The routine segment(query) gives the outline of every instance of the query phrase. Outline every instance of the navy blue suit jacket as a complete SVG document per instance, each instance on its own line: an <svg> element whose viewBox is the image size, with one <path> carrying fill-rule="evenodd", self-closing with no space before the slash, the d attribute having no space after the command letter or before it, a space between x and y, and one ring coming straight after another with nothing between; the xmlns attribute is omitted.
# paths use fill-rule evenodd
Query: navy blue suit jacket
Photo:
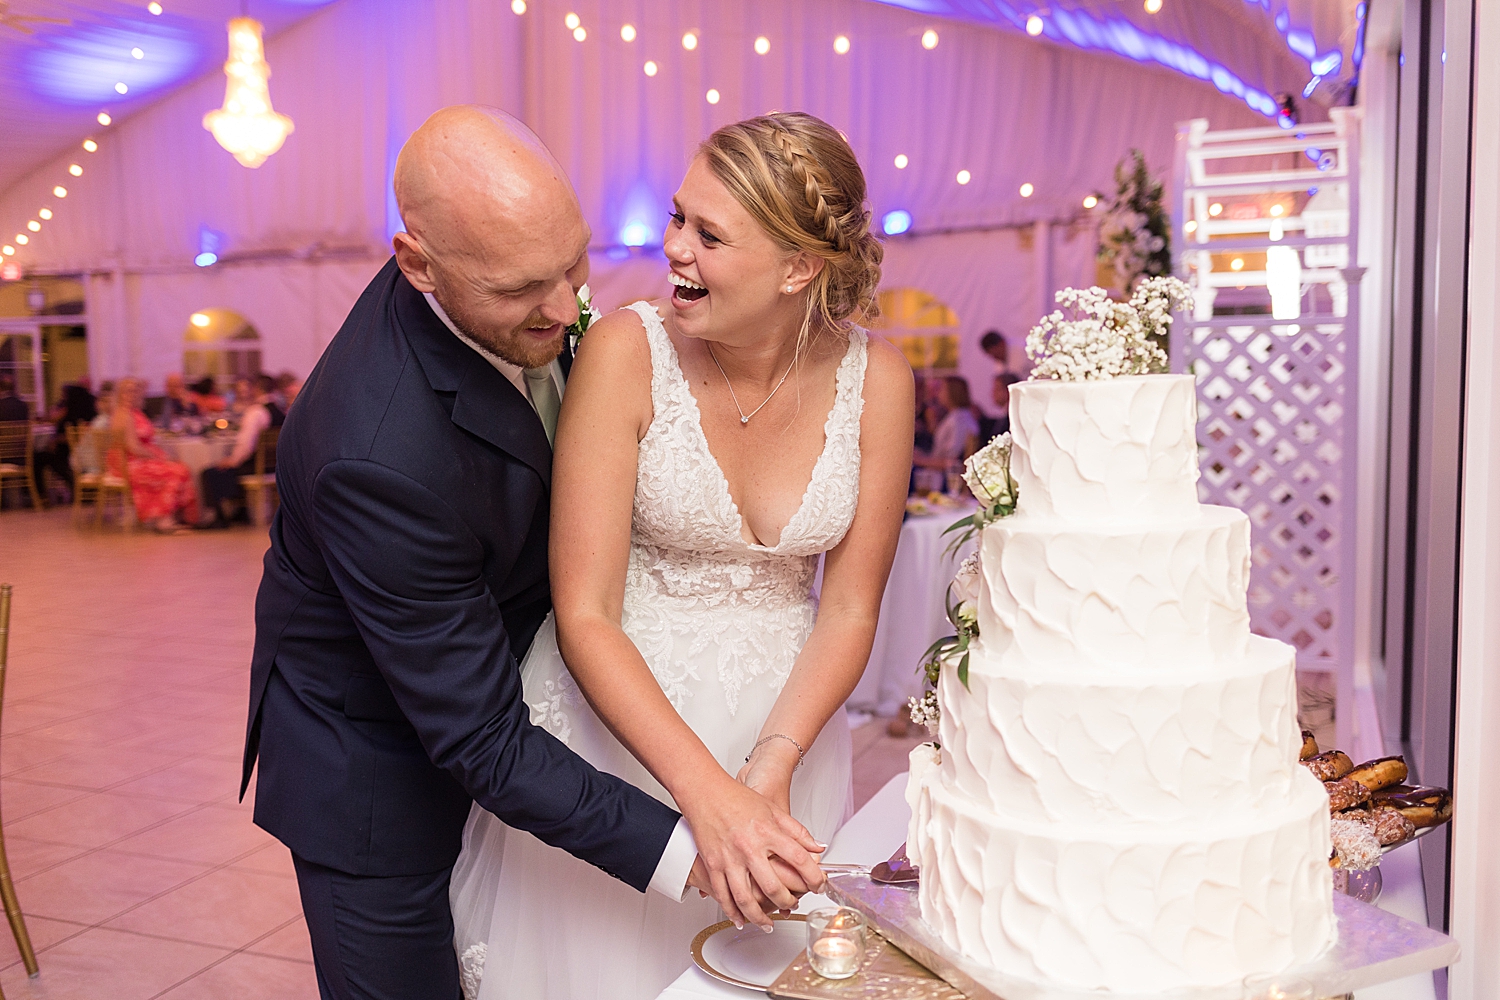
<svg viewBox="0 0 1500 1000"><path fill-rule="evenodd" d="M647 887L679 814L618 778L598 771L528 719L517 665L550 608L547 539L551 450L536 412L510 382L444 326L391 260L368 286L304 386L280 433L277 474L280 501L258 595L242 795L259 756L254 820L306 860L357 875L404 875L438 871L455 861L472 799L501 818L643 890Z"/></svg>

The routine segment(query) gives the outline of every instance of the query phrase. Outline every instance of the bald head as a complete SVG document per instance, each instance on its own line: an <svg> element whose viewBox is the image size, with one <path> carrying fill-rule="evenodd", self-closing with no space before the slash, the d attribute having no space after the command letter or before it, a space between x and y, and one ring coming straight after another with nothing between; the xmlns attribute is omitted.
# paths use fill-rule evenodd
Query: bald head
<svg viewBox="0 0 1500 1000"><path fill-rule="evenodd" d="M565 172L543 144L523 123L499 109L456 105L436 112L412 135L399 154L394 179L395 197L406 230L393 239L398 264L416 289L432 293L460 330L500 356L528 368L553 359L561 348L561 328L577 319L574 292L586 280L589 231Z"/></svg>

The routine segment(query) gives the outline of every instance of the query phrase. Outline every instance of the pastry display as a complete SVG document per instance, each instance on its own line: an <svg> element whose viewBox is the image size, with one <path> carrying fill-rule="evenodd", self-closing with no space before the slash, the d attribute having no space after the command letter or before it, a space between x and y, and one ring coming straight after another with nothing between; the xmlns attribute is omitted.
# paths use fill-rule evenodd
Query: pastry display
<svg viewBox="0 0 1500 1000"><path fill-rule="evenodd" d="M1251 548L1250 518L1237 509L1199 504L1194 377L1147 375L1088 381L1028 381L1012 386L1010 472L1015 478L1016 513L990 521L979 533L978 629L963 666L943 667L937 681L939 751L926 743L911 754L909 856L920 868L920 917L947 947L1017 985L1014 996L1145 994L1237 987L1247 975L1275 973L1315 961L1334 938L1329 800L1321 782L1296 764L1307 742L1296 719L1295 649L1251 633L1247 601ZM1346 754L1320 763L1334 781L1354 769Z"/></svg>
<svg viewBox="0 0 1500 1000"><path fill-rule="evenodd" d="M1408 776L1408 768L1403 757L1399 756L1378 758L1362 764L1348 772L1345 777L1361 784L1372 792L1401 784Z"/></svg>
<svg viewBox="0 0 1500 1000"><path fill-rule="evenodd" d="M1325 781L1324 785L1329 797L1330 811L1335 813L1354 808L1370 801L1372 792L1367 788L1358 782L1348 778L1343 778L1332 781Z"/></svg>
<svg viewBox="0 0 1500 1000"><path fill-rule="evenodd" d="M1325 783L1337 781L1345 777L1354 770L1354 764L1347 754L1334 750L1314 755L1301 761L1314 776Z"/></svg>
<svg viewBox="0 0 1500 1000"><path fill-rule="evenodd" d="M1452 813L1451 795L1446 789L1431 787L1415 787L1402 784L1381 790L1373 794L1373 800L1377 805L1396 810L1412 822L1419 829L1438 825L1451 819Z"/></svg>
<svg viewBox="0 0 1500 1000"><path fill-rule="evenodd" d="M1301 734L1302 738L1302 745L1299 756L1299 759L1304 761L1317 755L1320 751L1314 734L1308 730L1302 730Z"/></svg>
<svg viewBox="0 0 1500 1000"><path fill-rule="evenodd" d="M1451 794L1444 788L1405 785L1410 769L1402 756L1380 757L1354 766L1347 755L1337 750L1307 755L1307 748L1318 749L1310 733L1304 732L1304 751L1301 763L1309 772L1323 780L1335 829L1335 850L1331 865L1360 871L1379 862L1370 858L1367 840L1338 823L1350 823L1366 828L1382 850L1390 850L1415 838L1422 831L1448 821L1452 815Z"/></svg>

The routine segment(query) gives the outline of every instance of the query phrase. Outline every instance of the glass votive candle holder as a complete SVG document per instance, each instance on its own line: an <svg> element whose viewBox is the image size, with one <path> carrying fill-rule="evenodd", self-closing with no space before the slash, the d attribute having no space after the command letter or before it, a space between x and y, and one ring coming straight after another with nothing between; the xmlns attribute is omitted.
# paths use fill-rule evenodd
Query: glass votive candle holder
<svg viewBox="0 0 1500 1000"><path fill-rule="evenodd" d="M865 954L866 920L858 911L844 907L830 907L816 910L809 914L807 920L808 936L807 955L813 971L824 978L837 980L850 978L858 971Z"/></svg>
<svg viewBox="0 0 1500 1000"><path fill-rule="evenodd" d="M1243 1000L1315 1000L1313 986L1307 980L1293 976L1256 974L1246 977L1243 981Z"/></svg>

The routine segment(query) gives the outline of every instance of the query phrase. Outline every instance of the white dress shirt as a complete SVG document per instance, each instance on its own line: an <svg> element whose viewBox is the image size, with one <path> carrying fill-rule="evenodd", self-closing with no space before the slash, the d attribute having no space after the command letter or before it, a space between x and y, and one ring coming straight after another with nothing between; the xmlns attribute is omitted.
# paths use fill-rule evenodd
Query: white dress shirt
<svg viewBox="0 0 1500 1000"><path fill-rule="evenodd" d="M650 888L679 902L687 896L687 880L697 856L696 844L685 819L680 817L660 858L650 883ZM528 401L532 402L524 369L505 360L477 343L458 329L431 293L424 293L424 297L435 314L459 340L474 350L512 383ZM563 392L564 381L560 365L554 360L549 367L560 398Z"/></svg>

